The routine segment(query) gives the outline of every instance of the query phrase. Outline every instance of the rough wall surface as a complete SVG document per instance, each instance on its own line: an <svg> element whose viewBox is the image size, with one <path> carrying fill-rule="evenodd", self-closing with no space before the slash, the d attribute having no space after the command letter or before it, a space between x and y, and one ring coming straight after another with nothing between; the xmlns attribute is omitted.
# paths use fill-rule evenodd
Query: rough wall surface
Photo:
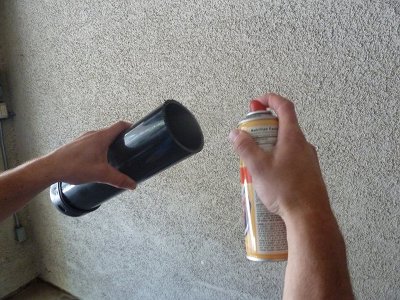
<svg viewBox="0 0 400 300"><path fill-rule="evenodd" d="M198 1L140 1L5 1L8 33L7 48L20 159L28 159L48 152L85 131L104 126L120 119L137 120L169 97L180 100L196 114L205 132L205 148L203 152L140 185L136 192L127 192L105 204L96 212L77 219L62 216L51 205L46 190L30 206L42 278L84 299L176 299L280 299L282 292L285 263L251 263L244 258L237 158L233 155L226 136L244 114L249 98L270 90L282 93L295 101L301 124L311 142L317 145L332 204L346 239L349 263L355 294L360 299L394 299L400 297L399 218L399 175L398 162L400 155L399 105L400 85L400 5L396 1Z"/></svg>

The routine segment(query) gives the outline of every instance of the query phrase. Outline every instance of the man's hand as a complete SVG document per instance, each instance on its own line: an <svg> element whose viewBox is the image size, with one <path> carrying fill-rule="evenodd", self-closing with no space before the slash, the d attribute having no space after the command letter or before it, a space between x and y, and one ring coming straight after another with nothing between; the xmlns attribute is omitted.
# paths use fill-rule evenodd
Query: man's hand
<svg viewBox="0 0 400 300"><path fill-rule="evenodd" d="M108 164L107 157L108 149L110 145L120 133L132 125L121 121L107 128L96 131L89 132L72 142L61 147L48 155L35 159L13 169L0 174L0 222L4 219L25 206L33 197L52 184L58 181L62 181L73 184L79 184L89 182L97 182L109 184L119 188L130 189L136 188L136 182L126 175L120 172Z"/></svg>
<svg viewBox="0 0 400 300"><path fill-rule="evenodd" d="M131 123L120 121L109 127L96 131L87 132L77 139L61 147L48 155L48 158L55 167L54 174L55 181L61 181L73 184L79 184L89 182L96 182L109 184L118 188L129 189L134 189L136 185L135 181L128 176L120 172L108 164L107 157L108 148L120 133L130 127Z"/></svg>
<svg viewBox="0 0 400 300"><path fill-rule="evenodd" d="M320 169L317 155L314 146L308 143L299 127L293 103L277 94L269 94L255 99L275 111L279 118L278 141L272 152L264 152L247 132L236 129L230 133L230 138L236 151L244 162L252 176L254 185L258 195L269 210L284 217L287 212L296 209L329 209L328 197Z"/></svg>
<svg viewBox="0 0 400 300"><path fill-rule="evenodd" d="M353 299L352 290L347 268L345 246L343 238L329 204L328 196L320 169L317 155L314 147L307 142L299 126L292 102L276 94L269 94L256 99L276 112L279 118L278 141L272 152L264 152L246 132L237 129L231 132L230 137L236 151L244 162L252 176L253 182L258 195L269 210L280 215L283 219L287 228L288 250L288 263L285 276L284 299Z"/></svg>

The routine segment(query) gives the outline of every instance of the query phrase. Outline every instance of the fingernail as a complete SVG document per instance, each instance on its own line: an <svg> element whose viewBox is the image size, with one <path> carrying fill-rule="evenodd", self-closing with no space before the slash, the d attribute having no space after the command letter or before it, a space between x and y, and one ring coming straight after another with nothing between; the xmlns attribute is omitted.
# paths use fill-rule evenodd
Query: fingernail
<svg viewBox="0 0 400 300"><path fill-rule="evenodd" d="M134 181L129 181L128 189L133 190L135 190L137 186L137 183Z"/></svg>
<svg viewBox="0 0 400 300"><path fill-rule="evenodd" d="M237 136L240 134L240 130L239 129L236 129L232 130L229 134L229 138L232 143L236 140Z"/></svg>

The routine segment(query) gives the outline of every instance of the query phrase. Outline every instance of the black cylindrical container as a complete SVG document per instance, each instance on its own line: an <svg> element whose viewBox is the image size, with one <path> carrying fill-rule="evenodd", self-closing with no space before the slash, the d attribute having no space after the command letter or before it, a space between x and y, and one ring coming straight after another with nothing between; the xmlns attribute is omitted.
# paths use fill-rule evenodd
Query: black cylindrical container
<svg viewBox="0 0 400 300"><path fill-rule="evenodd" d="M158 108L134 125L119 135L109 148L108 155L108 160L111 165L132 178L138 183L182 160L202 150L204 142L203 135L200 126L191 112L178 102L173 100L167 100ZM52 185L50 189L50 196L53 203L60 211L69 216L80 216L98 208L101 203L124 191L106 184L96 183L90 183L78 185L74 185L59 182Z"/></svg>

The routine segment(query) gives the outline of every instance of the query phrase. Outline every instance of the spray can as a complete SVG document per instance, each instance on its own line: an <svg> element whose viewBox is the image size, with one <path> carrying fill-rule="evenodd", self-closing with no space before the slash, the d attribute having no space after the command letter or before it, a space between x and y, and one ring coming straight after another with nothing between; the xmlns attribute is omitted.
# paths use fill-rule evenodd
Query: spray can
<svg viewBox="0 0 400 300"><path fill-rule="evenodd" d="M286 228L284 223L280 216L270 213L259 198L254 188L251 177L243 161L240 161L240 176L242 192L242 202L244 214L245 230L245 242L247 258L253 261L272 261L287 260L288 250L287 245ZM250 104L250 112L239 123L238 128L249 133L263 150L270 151L276 143L278 132L278 119L273 112L256 100L252 100Z"/></svg>

